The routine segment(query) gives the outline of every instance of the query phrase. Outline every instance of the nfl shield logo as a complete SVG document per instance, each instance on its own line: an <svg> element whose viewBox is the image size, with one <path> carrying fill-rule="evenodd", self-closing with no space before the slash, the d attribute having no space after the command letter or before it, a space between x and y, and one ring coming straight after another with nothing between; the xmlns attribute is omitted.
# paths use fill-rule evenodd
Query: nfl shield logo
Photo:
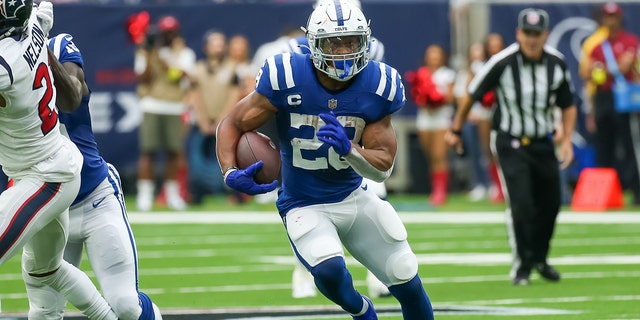
<svg viewBox="0 0 640 320"><path fill-rule="evenodd" d="M540 20L540 16L539 14L535 12L531 12L527 17L527 22L532 25L536 25L538 24Z"/></svg>
<svg viewBox="0 0 640 320"><path fill-rule="evenodd" d="M333 109L337 108L337 100L334 98L333 98L328 101L328 107L333 110Z"/></svg>

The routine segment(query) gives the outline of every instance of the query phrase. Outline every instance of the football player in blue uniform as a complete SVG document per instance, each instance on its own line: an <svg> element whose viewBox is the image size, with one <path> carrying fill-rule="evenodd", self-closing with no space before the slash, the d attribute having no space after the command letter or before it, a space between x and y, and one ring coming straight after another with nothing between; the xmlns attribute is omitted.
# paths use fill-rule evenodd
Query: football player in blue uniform
<svg viewBox="0 0 640 320"><path fill-rule="evenodd" d="M309 273L301 263L295 263L292 279L292 297L297 298L313 297L316 296L316 289L312 275ZM369 297L377 298L380 297L388 297L391 295L386 286L382 283L368 270L366 280ZM384 45L371 34L368 48L369 60L384 62ZM305 54L311 54L308 40L305 34L291 40L288 44L288 51ZM372 189L381 198L386 200L387 194L387 190L384 182L378 182L365 178L368 188ZM349 0L349 3L353 5L362 10L360 0ZM317 0L313 7L314 9L324 1L334 1L332 0Z"/></svg>
<svg viewBox="0 0 640 320"><path fill-rule="evenodd" d="M252 177L264 164L259 161L244 169L236 168L236 147L243 132L254 130L271 118L276 117L282 162L282 184L276 204L284 223L293 250L299 259L310 271L320 292L356 319L377 319L373 305L369 299L355 290L351 276L346 267L343 246L360 262L385 284L400 303L404 319L433 319L433 309L418 274L418 262L408 243L406 229L392 206L375 195L363 181L363 177L382 182L391 174L397 149L397 142L391 122L391 115L402 107L406 101L404 87L397 71L388 65L369 60L368 53L370 30L367 19L361 11L346 0L335 0L321 3L310 15L306 31L312 54L283 53L268 58L257 77L255 91L243 98L219 124L217 151L226 184L233 189L249 194L259 194L275 189L279 183L257 184Z"/></svg>
<svg viewBox="0 0 640 320"><path fill-rule="evenodd" d="M70 113L60 113L61 131L70 137L82 154L84 161L81 172L80 190L70 209L69 236L64 255L64 260L78 267L81 261L83 246L86 246L88 257L106 300L120 320L147 320L162 319L159 311L147 295L138 290L137 255L134 239L128 220L119 175L115 168L101 157L92 130L89 107L90 93L84 78L84 64L82 55L69 34L60 34L49 40L49 47L65 69L61 72L66 72L72 77L78 79L82 87L82 99L77 108ZM23 272L30 304L29 319L62 319L67 301L63 296L37 281L27 273ZM59 95L66 94L60 89Z"/></svg>

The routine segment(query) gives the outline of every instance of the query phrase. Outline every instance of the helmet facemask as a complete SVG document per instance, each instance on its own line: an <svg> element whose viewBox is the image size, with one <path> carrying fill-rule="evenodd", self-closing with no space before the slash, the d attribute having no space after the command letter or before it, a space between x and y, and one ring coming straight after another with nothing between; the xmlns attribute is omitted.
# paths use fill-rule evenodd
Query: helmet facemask
<svg viewBox="0 0 640 320"><path fill-rule="evenodd" d="M368 51L370 36L370 29L367 21L360 9L345 0L324 1L310 16L306 32L314 65L321 72L338 81L347 81L365 68L369 60Z"/></svg>
<svg viewBox="0 0 640 320"><path fill-rule="evenodd" d="M366 66L368 59L368 49L367 51L368 42L367 37L362 35L346 35L342 36L317 38L315 44L316 50L314 50L314 62L317 68L336 80L341 81L346 81L351 78Z"/></svg>

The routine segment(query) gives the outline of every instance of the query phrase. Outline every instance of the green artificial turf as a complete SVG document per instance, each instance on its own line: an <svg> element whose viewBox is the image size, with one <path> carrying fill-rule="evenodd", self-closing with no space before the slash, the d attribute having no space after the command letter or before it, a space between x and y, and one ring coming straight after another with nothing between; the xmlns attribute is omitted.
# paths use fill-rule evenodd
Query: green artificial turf
<svg viewBox="0 0 640 320"><path fill-rule="evenodd" d="M562 223L557 226L550 260L564 276L560 283L548 283L534 274L531 287L512 287L509 276L509 248L504 223L478 223L461 221L457 223L406 223L410 242L420 262L419 273L435 308L437 319L561 319L565 320L602 319L640 319L640 223ZM291 292L292 253L280 223L242 224L180 223L180 214L156 213L175 217L176 222L159 224L132 224L139 252L140 288L151 296L160 308L175 313L182 310L300 306L307 308L321 306L330 308L334 305L321 295L313 298L292 299ZM23 312L28 310L25 291L20 275L19 256L0 267L0 297L3 312ZM487 211L486 215L495 215L504 205L474 204L453 198L446 207L434 209L426 205L425 197L391 197L392 201L415 208L405 215L441 217L456 215L455 211ZM201 213L236 210L227 214L243 216L241 209L266 212L260 214L276 215L272 204L229 205L224 198L208 200ZM365 268L349 258L348 263L358 290L366 294ZM392 298L372 299L380 310L397 309L398 303ZM486 310L470 314L451 314L452 309ZM397 313L381 314L379 319L402 319ZM545 310L552 314L531 315L532 311ZM85 260L81 268L89 270L89 263ZM515 311L525 313L520 315L502 313ZM324 319L349 319L345 316ZM423 205L425 211L416 211ZM139 214L131 211L132 218ZM630 217L639 214L631 212Z"/></svg>

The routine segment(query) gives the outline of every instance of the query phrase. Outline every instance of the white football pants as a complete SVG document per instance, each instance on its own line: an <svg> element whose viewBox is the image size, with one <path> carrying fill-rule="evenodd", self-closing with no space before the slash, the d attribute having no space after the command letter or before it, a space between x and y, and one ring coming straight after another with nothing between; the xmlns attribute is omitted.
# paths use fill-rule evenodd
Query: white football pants
<svg viewBox="0 0 640 320"><path fill-rule="evenodd" d="M408 243L406 230L397 213L389 203L380 199L372 190L364 188L366 181L344 200L337 203L321 204L293 209L286 215L286 227L293 248L299 258L312 267L330 258L339 256L344 258L343 244L351 255L375 275L381 282L388 286L405 283L417 274L417 260Z"/></svg>
<svg viewBox="0 0 640 320"><path fill-rule="evenodd" d="M109 165L109 175L87 198L70 208L69 238L64 254L64 259L75 266L79 266L82 258L83 245L86 246L87 256L102 290L104 297L120 320L138 320L142 310L139 304L137 285L137 256L135 242L128 220L118 173L113 166ZM30 303L29 319L61 319L66 305L66 300L56 292L38 282L28 281L28 276L24 274Z"/></svg>

